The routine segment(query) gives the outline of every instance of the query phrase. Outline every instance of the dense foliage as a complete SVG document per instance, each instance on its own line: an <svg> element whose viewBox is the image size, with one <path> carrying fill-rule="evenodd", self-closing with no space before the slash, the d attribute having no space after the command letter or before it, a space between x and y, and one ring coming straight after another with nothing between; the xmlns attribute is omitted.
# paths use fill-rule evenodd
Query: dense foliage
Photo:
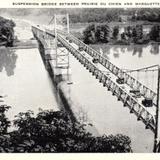
<svg viewBox="0 0 160 160"><path fill-rule="evenodd" d="M160 9L158 8L140 8L142 9L138 9L134 12L137 14L133 14L133 17L131 17L135 20L140 20L154 22L160 22Z"/></svg>
<svg viewBox="0 0 160 160"><path fill-rule="evenodd" d="M8 127L10 126L10 122L7 117L6 118L5 112L9 110L8 109L11 107L6 105L1 105L0 108L0 135L6 134L7 132Z"/></svg>
<svg viewBox="0 0 160 160"><path fill-rule="evenodd" d="M110 32L110 29L108 25L107 24L101 25L97 25L97 26L93 24L89 25L84 31L83 34L84 42L87 44L91 44L89 43L93 44L98 42L107 43L109 41L110 35L109 36Z"/></svg>
<svg viewBox="0 0 160 160"><path fill-rule="evenodd" d="M115 38L115 41L118 37L119 33L119 26L115 26L113 29L113 31L112 36L114 40Z"/></svg>
<svg viewBox="0 0 160 160"><path fill-rule="evenodd" d="M31 110L25 113L19 113L14 120L14 125L17 127L11 133L6 130L9 126L10 122L5 115L5 111L9 109L8 106L0 106L0 118L1 124L0 141L1 145L0 148L0 152L59 152L131 152L131 145L130 147L131 142L129 137L119 134L115 136L112 135L108 136L105 135L100 137L95 137L84 129L84 125L77 123L73 123L72 121L66 113L61 111L57 111L55 112L51 110L49 112L48 110L44 111L42 110L35 116Z"/></svg>
<svg viewBox="0 0 160 160"><path fill-rule="evenodd" d="M64 14L68 13L70 18L70 23L80 23L97 22L104 22L117 21L119 20L119 16L122 12L123 14L123 9L113 9L107 8L109 9L101 8L102 9L94 8L71 8L67 9L63 8L57 9L59 8L50 8L32 9L26 8L28 9L22 8L24 9L18 8L19 9L15 8L16 9L0 9L0 12L4 13L4 12L11 15L19 16L24 18L25 16L28 17L31 15L34 16L42 21L43 21L41 18L42 16L49 17L45 19L49 21L54 15L55 14Z"/></svg>
<svg viewBox="0 0 160 160"><path fill-rule="evenodd" d="M92 43L90 44L94 44L96 42L96 38L95 35L96 29L94 24L93 24L91 25L90 25L85 29L83 33L84 37L84 42L87 44Z"/></svg>
<svg viewBox="0 0 160 160"><path fill-rule="evenodd" d="M89 8L87 9L77 10L77 13L72 14L71 12L70 17L70 19L72 23L83 23L81 22L85 23L96 22L100 23L105 22L119 21L120 17L119 17L120 15L123 11L123 9L112 9L106 8L108 9L103 8L99 9L95 8Z"/></svg>
<svg viewBox="0 0 160 160"><path fill-rule="evenodd" d="M1 44L5 44L7 46L13 46L14 35L14 31L15 23L11 20L6 19L2 17L0 17L0 42Z"/></svg>
<svg viewBox="0 0 160 160"><path fill-rule="evenodd" d="M132 43L137 44L145 44L150 42L151 41L160 42L160 25L153 25L149 33L145 33L143 30L143 25L139 25L131 26L124 27L124 31L122 32L119 31L119 26L115 26L111 28L108 24L100 24L96 25L94 24L90 24L83 32L83 41L87 44L103 43L107 43L109 42L112 44L128 44Z"/></svg>
<svg viewBox="0 0 160 160"><path fill-rule="evenodd" d="M160 25L155 25L151 28L150 37L151 40L160 42Z"/></svg>
<svg viewBox="0 0 160 160"><path fill-rule="evenodd" d="M131 21L140 20L154 22L160 22L160 9L158 8L130 8L126 9L120 8L74 8L66 8L68 9L62 8L42 8L40 9L36 8L32 9L28 8L14 8L10 9L6 8L8 9L0 9L0 14L5 13L13 16L17 16L25 18L26 17L30 17L31 15L36 17L36 19L40 19L41 22L44 15L46 18L42 20L45 21L46 19L46 23L50 21L54 14L64 14L68 13L70 16L70 22L73 23L81 23L96 22L98 23L116 21L121 21L121 15L125 15L129 16Z"/></svg>

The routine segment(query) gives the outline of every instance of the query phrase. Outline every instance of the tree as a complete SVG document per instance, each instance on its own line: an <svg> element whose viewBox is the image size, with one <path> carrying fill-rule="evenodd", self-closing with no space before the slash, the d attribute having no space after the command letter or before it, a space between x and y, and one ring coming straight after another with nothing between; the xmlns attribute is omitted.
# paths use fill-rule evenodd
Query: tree
<svg viewBox="0 0 160 160"><path fill-rule="evenodd" d="M2 42L6 42L6 45L9 46L13 46L14 36L14 31L15 23L11 20L6 19L2 17L0 17L0 41Z"/></svg>
<svg viewBox="0 0 160 160"><path fill-rule="evenodd" d="M131 26L127 26L125 30L125 33L128 38L131 38L132 36L133 28Z"/></svg>
<svg viewBox="0 0 160 160"><path fill-rule="evenodd" d="M121 33L121 39L122 41L126 41L126 35L123 31L123 33Z"/></svg>
<svg viewBox="0 0 160 160"><path fill-rule="evenodd" d="M107 43L109 41L110 35L110 29L108 25L106 24L101 24L103 25L98 25L96 28L95 37L96 35L97 42Z"/></svg>
<svg viewBox="0 0 160 160"><path fill-rule="evenodd" d="M160 21L159 17L160 15L159 8L153 8L155 9L151 8L146 9L148 8L140 8L142 9L137 9L136 12L136 17L134 13L132 17L134 19L135 17L135 20L140 20L154 22L159 22Z"/></svg>
<svg viewBox="0 0 160 160"><path fill-rule="evenodd" d="M154 25L151 29L150 34L149 32L150 38L150 39L156 41L160 41L160 26L158 25Z"/></svg>
<svg viewBox="0 0 160 160"><path fill-rule="evenodd" d="M84 43L89 44L89 43L94 44L96 40L95 37L95 26L96 25L92 24L90 25L83 31L84 39Z"/></svg>
<svg viewBox="0 0 160 160"><path fill-rule="evenodd" d="M143 37L143 26L141 25L137 25L133 28L132 35L133 41L134 43L138 43L142 41Z"/></svg>
<svg viewBox="0 0 160 160"><path fill-rule="evenodd" d="M119 32L119 26L115 26L113 29L113 31L112 35L113 39L117 40Z"/></svg>
<svg viewBox="0 0 160 160"><path fill-rule="evenodd" d="M1 105L0 108L0 136L7 133L7 130L10 125L10 122L8 118L6 117L5 112L7 112L10 107L10 106L5 105Z"/></svg>
<svg viewBox="0 0 160 160"><path fill-rule="evenodd" d="M0 152L7 152L9 151L9 147L8 147L10 144L10 135L8 133L8 129L11 123L7 117L6 116L5 112L7 112L10 107L10 106L5 105L1 105L0 108L0 145L1 143L0 148Z"/></svg>
<svg viewBox="0 0 160 160"><path fill-rule="evenodd" d="M34 112L30 111L23 113L19 113L14 121L14 125L16 126L16 129L9 133L4 132L3 136L0 136L0 140L1 144L0 151L3 152L132 152L130 145L131 142L129 137L119 134L115 136L112 135L108 136L105 135L100 137L95 137L90 133L87 132L82 124L72 121L66 112L60 111L45 110L45 111L41 110L35 117ZM6 123L7 127L8 129L8 123Z"/></svg>
<svg viewBox="0 0 160 160"><path fill-rule="evenodd" d="M107 24L99 25L95 26L93 23L92 25L90 25L84 30L83 35L84 43L89 44L93 44L97 42L106 43L109 41L110 35L110 29L108 25Z"/></svg>

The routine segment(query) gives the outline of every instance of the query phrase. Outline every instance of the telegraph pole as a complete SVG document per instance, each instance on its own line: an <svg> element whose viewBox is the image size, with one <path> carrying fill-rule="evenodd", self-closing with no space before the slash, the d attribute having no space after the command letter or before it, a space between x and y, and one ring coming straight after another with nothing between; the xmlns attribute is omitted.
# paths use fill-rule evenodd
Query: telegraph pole
<svg viewBox="0 0 160 160"><path fill-rule="evenodd" d="M153 151L154 153L159 152L160 152L160 116L159 101L159 97L160 83L160 67L158 64L158 71L157 86L157 99L156 114L156 118L155 116L156 121L156 125L154 139L154 146Z"/></svg>

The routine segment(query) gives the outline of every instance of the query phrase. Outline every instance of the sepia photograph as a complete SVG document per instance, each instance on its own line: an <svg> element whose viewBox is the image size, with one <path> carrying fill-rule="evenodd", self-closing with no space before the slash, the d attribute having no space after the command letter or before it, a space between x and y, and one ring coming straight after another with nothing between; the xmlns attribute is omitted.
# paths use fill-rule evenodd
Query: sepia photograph
<svg viewBox="0 0 160 160"><path fill-rule="evenodd" d="M160 153L160 107L159 101L160 77L160 8L75 8L0 8L0 120L0 153Z"/></svg>

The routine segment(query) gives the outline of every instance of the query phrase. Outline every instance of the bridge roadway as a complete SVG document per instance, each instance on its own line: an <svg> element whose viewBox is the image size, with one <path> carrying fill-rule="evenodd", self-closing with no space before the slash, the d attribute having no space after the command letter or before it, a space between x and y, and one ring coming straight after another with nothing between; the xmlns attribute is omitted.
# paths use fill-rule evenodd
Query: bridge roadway
<svg viewBox="0 0 160 160"><path fill-rule="evenodd" d="M146 86L144 85L133 77L126 72L115 65L104 57L98 52L93 49L78 39L72 35L67 33L67 32L62 31L57 29L57 33L62 36L69 37L69 39L73 41L74 43L83 48L86 52L87 53L92 57L98 57L99 61L100 65L101 64L116 76L118 77L122 77L124 78L124 82L133 89L139 89L141 94L144 98L147 97L152 98L154 104L156 107L157 99L157 94L152 90ZM55 35L54 31L51 31L43 27L40 28L39 26L33 27L32 25L32 31L36 34L37 34L40 39L45 43L44 37L47 36L47 38L51 38L55 36L54 33Z"/></svg>
<svg viewBox="0 0 160 160"><path fill-rule="evenodd" d="M146 107L142 105L143 96L144 97L148 95L148 93L155 99L156 94L152 91L133 78L128 75L103 57L98 54L95 56L99 56L99 63L95 64L92 62L95 51L92 48L92 54L89 49L85 48L84 44L78 40L74 40L77 39L72 37L74 36L68 36L68 34L62 32L58 31L57 38L60 43L76 57L92 74L96 76L97 79L99 79L99 82L103 83L103 86L108 88L112 93L112 94L117 96L119 101L120 99L124 104L124 106L128 106L128 109L129 107L131 113L133 113L137 116L138 120L142 120L145 124L147 128L150 128L154 133L155 129L155 112L156 108L155 105L152 107ZM135 98L129 91L134 88L133 87L133 83L137 83L144 95L139 98ZM119 75L120 74L125 75L126 81L126 83L121 85L116 82L116 80ZM48 34L54 38L54 33L49 31L45 31L45 32L39 28L35 27L33 31L34 33L35 34L40 35L37 31L37 30L41 31L44 34ZM78 47L82 45L83 45L83 51L80 51ZM110 72L109 74L107 73Z"/></svg>
<svg viewBox="0 0 160 160"><path fill-rule="evenodd" d="M67 43L68 43L70 47L68 48L75 57L91 72L98 78L101 83L105 86L105 84L104 84L107 78L109 80L108 87L106 82L106 85L107 87L113 94L114 95L118 96L118 100L122 100L124 104L124 106L126 102L130 109L131 114L133 111L137 116L139 121L141 119L147 126L148 124L153 131L154 129L154 127L153 127L155 120L156 107L155 106L151 107L146 107L142 105L143 96L140 97L142 98L136 98L132 96L134 95L130 93L130 90L132 90L132 88L126 84L121 85L116 82L117 77L105 67L101 64L100 63L96 64L95 64L92 62L93 58L85 51L78 51L79 47L78 45L74 43L70 43L68 39L67 41L65 36L62 36L64 37L58 35L60 40L61 38L67 42L65 47L67 47ZM74 54L74 51L77 51L78 55ZM87 64L89 64L88 67L85 63L86 59L87 60ZM120 89L122 92L121 94L119 91ZM129 98L127 101L127 97ZM71 48L72 46L72 50ZM108 73L109 71L109 75Z"/></svg>
<svg viewBox="0 0 160 160"><path fill-rule="evenodd" d="M144 85L133 77L126 72L115 65L107 59L101 55L101 54L90 47L75 37L71 34L67 34L67 33L61 30L57 30L57 31L59 34L69 38L70 39L76 44L82 48L92 57L98 57L99 61L100 65L101 64L116 76L119 77L123 77L126 84L132 88L133 89L139 89L141 94L144 98L147 97L153 98L152 99L154 104L156 105L157 101L157 94L152 90L146 86Z"/></svg>
<svg viewBox="0 0 160 160"><path fill-rule="evenodd" d="M116 82L117 76L116 76L105 67L102 64L98 63L96 64L92 62L93 58L93 57L90 56L87 52L83 50L82 52L81 50L81 54L93 65L95 65L96 68L107 76L118 86L124 89L129 95L134 97L138 102L140 104L143 102L141 101L145 98L143 96L139 97L136 97L134 94L130 93L130 89L131 90L133 89L125 83L124 84L120 84ZM156 107L154 104L153 107L145 107L146 110L151 114L155 116L156 111ZM77 51L79 48L79 46L74 43L71 43L71 46L75 48ZM68 42L69 44L69 40L67 40ZM67 37L62 37L65 38Z"/></svg>

